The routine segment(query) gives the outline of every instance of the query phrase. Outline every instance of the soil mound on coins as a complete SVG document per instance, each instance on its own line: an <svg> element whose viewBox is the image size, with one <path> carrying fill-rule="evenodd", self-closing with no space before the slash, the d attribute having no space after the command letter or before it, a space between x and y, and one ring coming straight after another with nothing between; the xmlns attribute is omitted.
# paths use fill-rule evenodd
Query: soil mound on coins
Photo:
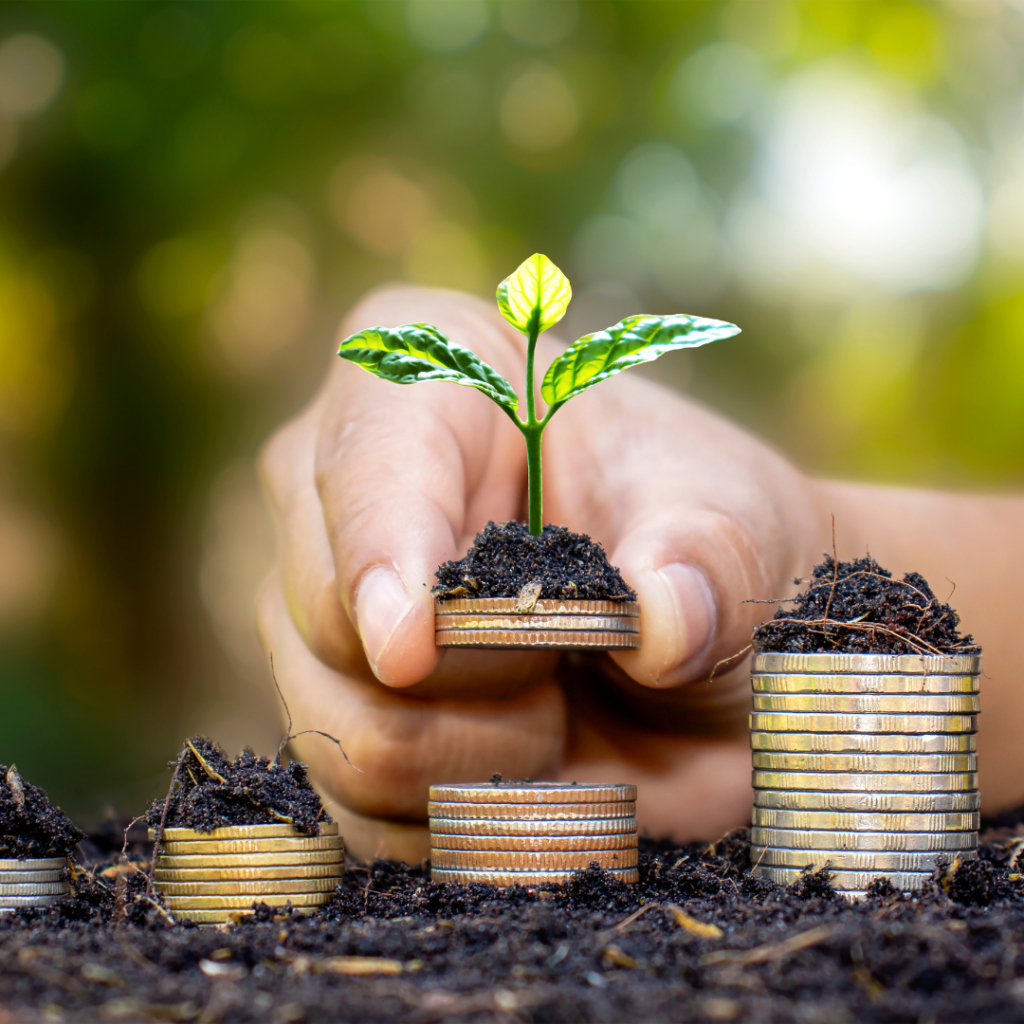
<svg viewBox="0 0 1024 1024"><path fill-rule="evenodd" d="M926 580L918 573L906 573L901 582L869 556L839 563L827 554L823 562L814 567L807 587L795 600L795 607L778 608L773 619L760 625L754 632L753 643L756 651L810 653L945 654L972 654L980 651L972 636L959 633L959 618L952 606L937 599Z"/></svg>
<svg viewBox="0 0 1024 1024"><path fill-rule="evenodd" d="M304 835L317 835L319 823L332 821L308 780L306 766L298 761L282 764L260 756L247 747L235 760L230 759L219 745L204 737L194 737L186 743L177 761L169 763L168 767L177 770L177 778L172 791L165 800L153 801L147 812L146 819L151 828L159 828L167 804L165 826L189 828L199 832L208 832L227 826L288 823Z"/></svg>
<svg viewBox="0 0 1024 1024"><path fill-rule="evenodd" d="M602 546L586 535L573 533L564 527L547 524L539 537L532 536L524 522L488 523L478 534L471 549L463 559L444 563L438 569L433 594L441 599L518 597L526 587L539 584L538 599L633 601L637 595L623 581L618 569L611 565Z"/></svg>
<svg viewBox="0 0 1024 1024"><path fill-rule="evenodd" d="M50 802L44 790L22 780L15 766L0 765L0 859L66 857L85 836L60 809Z"/></svg>

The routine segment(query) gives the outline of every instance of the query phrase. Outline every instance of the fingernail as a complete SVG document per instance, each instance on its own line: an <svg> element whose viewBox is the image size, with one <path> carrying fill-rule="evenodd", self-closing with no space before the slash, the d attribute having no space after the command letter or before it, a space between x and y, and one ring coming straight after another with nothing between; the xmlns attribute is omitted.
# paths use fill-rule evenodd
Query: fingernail
<svg viewBox="0 0 1024 1024"><path fill-rule="evenodd" d="M717 615L714 595L708 580L701 571L687 564L672 563L659 569L657 574L662 580L669 595L674 615L674 632L676 639L676 665L680 667L705 650L713 638L716 626Z"/></svg>
<svg viewBox="0 0 1024 1024"><path fill-rule="evenodd" d="M371 570L362 580L357 591L355 608L356 622L368 661L376 674L379 662L402 622L413 609L414 603L394 570L381 567Z"/></svg>

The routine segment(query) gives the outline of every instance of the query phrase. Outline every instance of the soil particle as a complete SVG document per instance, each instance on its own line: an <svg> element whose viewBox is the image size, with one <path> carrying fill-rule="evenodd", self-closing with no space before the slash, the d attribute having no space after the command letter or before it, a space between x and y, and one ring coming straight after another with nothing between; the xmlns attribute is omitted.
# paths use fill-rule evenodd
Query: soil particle
<svg viewBox="0 0 1024 1024"><path fill-rule="evenodd" d="M289 823L300 833L310 835L318 834L318 823L331 821L308 779L306 765L296 761L285 764L274 762L246 748L235 760L231 760L220 746L204 737L195 737L186 742L178 761L168 763L171 770L177 769L177 782L169 798L165 826L190 828L200 832L209 832L224 826ZM150 805L145 818L151 828L159 828L163 816L165 800L158 800Z"/></svg>
<svg viewBox="0 0 1024 1024"><path fill-rule="evenodd" d="M529 586L532 599L636 600L636 594L623 581L618 569L610 565L603 547L586 535L574 533L563 527L546 524L540 537L531 536L524 522L489 523L478 534L471 549L463 559L444 563L438 569L433 594L440 599L518 597Z"/></svg>
<svg viewBox="0 0 1024 1024"><path fill-rule="evenodd" d="M753 643L756 651L872 653L887 654L969 654L981 651L970 635L961 635L958 629L959 617L949 604L938 601L926 580L918 573L907 573L900 582L870 556L838 563L829 554L813 570L807 588L795 599L795 607L778 609L773 619L760 625L754 632Z"/></svg>
<svg viewBox="0 0 1024 1024"><path fill-rule="evenodd" d="M0 859L66 857L85 836L59 808L50 803L45 791L22 780L16 767L0 765Z"/></svg>

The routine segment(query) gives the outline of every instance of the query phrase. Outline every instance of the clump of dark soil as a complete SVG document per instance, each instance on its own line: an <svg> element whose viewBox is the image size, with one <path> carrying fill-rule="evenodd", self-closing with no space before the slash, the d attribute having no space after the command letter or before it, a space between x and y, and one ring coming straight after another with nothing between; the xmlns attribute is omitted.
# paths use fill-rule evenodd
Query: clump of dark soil
<svg viewBox="0 0 1024 1024"><path fill-rule="evenodd" d="M564 527L547 524L539 537L532 536L523 522L488 523L478 534L471 549L463 559L442 564L437 571L433 594L441 599L518 597L526 586L539 584L539 599L635 600L636 594L623 581L618 569L610 565L603 547L586 535L573 533Z"/></svg>
<svg viewBox="0 0 1024 1024"><path fill-rule="evenodd" d="M177 773L172 791L166 800L153 801L145 817L151 827L183 827L206 833L227 826L288 823L305 836L317 834L319 823L331 821L308 779L306 766L298 761L283 763L260 756L247 747L235 760L230 759L219 745L204 737L195 737L188 741L177 761L168 764Z"/></svg>
<svg viewBox="0 0 1024 1024"><path fill-rule="evenodd" d="M85 837L85 833L78 829L59 808L51 804L44 790L22 780L15 766L0 765L0 859L66 857Z"/></svg>
<svg viewBox="0 0 1024 1024"><path fill-rule="evenodd" d="M972 654L981 651L970 635L963 635L958 631L959 617L950 604L939 602L926 580L919 573L907 573L900 582L870 556L839 563L829 554L814 568L807 588L795 600L794 609L779 608L773 619L754 630L754 650L803 653L824 652L897 654Z"/></svg>

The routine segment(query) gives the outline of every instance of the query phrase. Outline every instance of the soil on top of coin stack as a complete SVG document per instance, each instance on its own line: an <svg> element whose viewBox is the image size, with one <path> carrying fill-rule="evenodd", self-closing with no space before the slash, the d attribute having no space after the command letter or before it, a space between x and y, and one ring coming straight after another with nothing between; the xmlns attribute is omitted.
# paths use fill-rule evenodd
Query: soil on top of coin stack
<svg viewBox="0 0 1024 1024"><path fill-rule="evenodd" d="M623 581L618 569L610 564L602 545L586 535L574 533L561 526L545 525L541 536L533 537L524 522L489 523L477 535L472 547L464 558L444 563L438 569L433 594L442 600L465 598L515 598L527 585L540 583L538 599L633 601L637 595Z"/></svg>
<svg viewBox="0 0 1024 1024"><path fill-rule="evenodd" d="M183 749L178 761L168 762L172 770L179 764L178 777L174 792L170 794L165 826L191 829L207 833L220 827L286 823L305 836L319 834L319 824L331 821L307 777L307 766L300 762L276 763L246 747L235 761L230 759L219 745L204 737L192 737ZM159 828L166 800L157 800L150 805L145 819L151 828Z"/></svg>
<svg viewBox="0 0 1024 1024"><path fill-rule="evenodd" d="M22 780L15 766L0 765L0 859L67 857L78 843L85 838L85 833L78 829L62 811L50 802L44 790Z"/></svg>
<svg viewBox="0 0 1024 1024"><path fill-rule="evenodd" d="M971 636L959 633L959 616L949 604L938 600L926 580L919 573L906 573L901 582L869 556L838 563L828 554L813 570L807 588L794 599L795 607L778 608L773 619L761 624L754 632L753 645L757 652L919 654L961 655L981 652Z"/></svg>

